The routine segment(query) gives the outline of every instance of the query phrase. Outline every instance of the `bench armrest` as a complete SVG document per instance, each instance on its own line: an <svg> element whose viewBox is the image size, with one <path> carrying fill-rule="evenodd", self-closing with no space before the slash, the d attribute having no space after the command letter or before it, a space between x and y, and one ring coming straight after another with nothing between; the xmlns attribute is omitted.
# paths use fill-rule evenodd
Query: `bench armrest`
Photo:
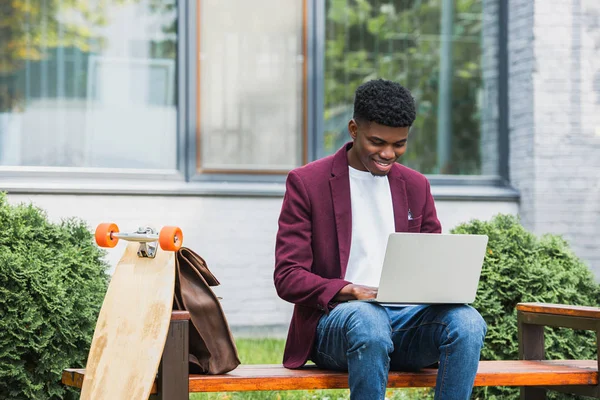
<svg viewBox="0 0 600 400"><path fill-rule="evenodd" d="M600 319L600 307L576 306L557 304L533 303L520 303L516 306L518 311L523 312L539 314L558 315L587 318Z"/></svg>
<svg viewBox="0 0 600 400"><path fill-rule="evenodd" d="M545 360L544 326L569 328L579 330L591 330L596 332L596 338L597 354L600 354L600 308L592 307L537 303L518 303L517 308L519 356L521 360ZM555 390L600 398L600 384L595 386L567 387L554 386ZM538 388L523 388L522 395L534 398L541 398L543 390ZM600 358L597 358L598 366L600 371Z"/></svg>
<svg viewBox="0 0 600 400"><path fill-rule="evenodd" d="M544 326L561 327L579 330L590 330L596 332L597 354L600 354L600 308L594 307L562 305L556 304L532 303L518 303L517 310L519 353L520 359L531 360L541 360L545 359L544 339ZM600 357L599 360L598 358L600 368Z"/></svg>
<svg viewBox="0 0 600 400"><path fill-rule="evenodd" d="M190 315L188 311L172 311L171 316L171 321L173 321L190 320Z"/></svg>
<svg viewBox="0 0 600 400"><path fill-rule="evenodd" d="M520 329L523 324L532 325L558 327L562 327L581 330L591 330L600 333L600 308L595 307L575 306L555 304L533 303L519 303L517 306L517 316Z"/></svg>

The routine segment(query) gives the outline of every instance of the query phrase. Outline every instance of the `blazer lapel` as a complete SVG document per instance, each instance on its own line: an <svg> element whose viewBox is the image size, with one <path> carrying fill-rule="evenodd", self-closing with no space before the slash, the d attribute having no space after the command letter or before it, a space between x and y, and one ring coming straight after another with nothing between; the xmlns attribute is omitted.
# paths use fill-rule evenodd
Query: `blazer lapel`
<svg viewBox="0 0 600 400"><path fill-rule="evenodd" d="M345 276L350 251L352 226L351 201L347 154L348 145L346 145L335 154L332 167L330 182L331 195L333 204L338 242L339 256L341 268L341 278Z"/></svg>
<svg viewBox="0 0 600 400"><path fill-rule="evenodd" d="M345 276L350 250L351 242L352 222L351 199L347 154L347 150L351 147L352 143L350 142L340 149L334 156L330 181L330 186L335 218L338 241L339 255L341 270L341 277ZM405 180L402 177L399 166L393 167L388 176L392 199L394 215L395 228L396 232L404 232L408 231L408 204Z"/></svg>
<svg viewBox="0 0 600 400"><path fill-rule="evenodd" d="M408 231L408 202L405 181L402 177L398 165L393 167L388 176L392 199L394 214L395 228L396 232L404 232Z"/></svg>

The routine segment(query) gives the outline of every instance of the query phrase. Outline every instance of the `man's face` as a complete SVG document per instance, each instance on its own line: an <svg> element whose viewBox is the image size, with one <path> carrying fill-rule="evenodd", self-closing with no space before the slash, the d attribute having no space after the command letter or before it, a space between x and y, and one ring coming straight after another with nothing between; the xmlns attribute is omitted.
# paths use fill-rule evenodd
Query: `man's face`
<svg viewBox="0 0 600 400"><path fill-rule="evenodd" d="M406 149L409 131L409 127L390 127L378 124L374 122L357 124L355 120L351 120L348 125L350 134L354 142L353 146L348 152L348 158L350 166L356 169L364 171L369 171L372 175L379 176L387 175L398 158L403 155Z"/></svg>

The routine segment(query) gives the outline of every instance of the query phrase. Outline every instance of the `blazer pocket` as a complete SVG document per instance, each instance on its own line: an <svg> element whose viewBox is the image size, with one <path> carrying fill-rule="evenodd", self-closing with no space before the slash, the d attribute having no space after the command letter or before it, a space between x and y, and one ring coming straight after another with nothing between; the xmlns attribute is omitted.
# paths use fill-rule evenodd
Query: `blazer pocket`
<svg viewBox="0 0 600 400"><path fill-rule="evenodd" d="M420 217L413 218L413 219L408 221L408 232L420 232L421 225L422 221L422 216L418 216Z"/></svg>

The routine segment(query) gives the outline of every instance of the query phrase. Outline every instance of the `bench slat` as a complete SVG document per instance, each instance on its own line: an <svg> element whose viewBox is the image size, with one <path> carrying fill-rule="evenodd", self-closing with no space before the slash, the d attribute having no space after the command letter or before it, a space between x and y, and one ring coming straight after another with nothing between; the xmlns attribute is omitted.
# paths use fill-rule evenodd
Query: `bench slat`
<svg viewBox="0 0 600 400"><path fill-rule="evenodd" d="M296 370L290 370L278 365L243 365L225 375L189 375L189 392L257 391L272 390L299 390L348 388L347 373L323 370L313 367L307 367ZM481 361L474 386L545 386L568 385L598 385L598 372L596 360L546 360L542 361ZM421 387L434 387L437 370L432 368L417 372L390 372L388 388ZM80 388L83 381L85 369L68 369L63 372L62 380L63 384ZM152 392L156 394L156 386Z"/></svg>

